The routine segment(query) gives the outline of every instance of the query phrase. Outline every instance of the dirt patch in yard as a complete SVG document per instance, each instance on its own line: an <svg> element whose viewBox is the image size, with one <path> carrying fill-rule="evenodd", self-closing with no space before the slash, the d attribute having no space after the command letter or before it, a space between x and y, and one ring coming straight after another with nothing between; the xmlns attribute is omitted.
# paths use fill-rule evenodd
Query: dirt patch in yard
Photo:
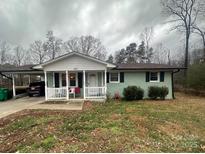
<svg viewBox="0 0 205 154"><path fill-rule="evenodd" d="M93 103L90 101L84 101L83 107L83 111L84 109L85 111L93 108Z"/></svg>
<svg viewBox="0 0 205 154"><path fill-rule="evenodd" d="M108 119L113 120L119 120L121 118L121 114L115 114L115 113L111 115Z"/></svg>
<svg viewBox="0 0 205 154"><path fill-rule="evenodd" d="M136 122L140 122L141 123L146 121L146 117L135 115L130 115L129 118L131 121Z"/></svg>
<svg viewBox="0 0 205 154"><path fill-rule="evenodd" d="M127 113L132 113L136 112L136 109L132 107L127 107L126 110Z"/></svg>
<svg viewBox="0 0 205 154"><path fill-rule="evenodd" d="M167 134L168 135L172 135L185 134L186 132L184 128L180 125L176 123L170 122L166 122L162 125L161 123L161 125L157 125L157 128L161 131Z"/></svg>

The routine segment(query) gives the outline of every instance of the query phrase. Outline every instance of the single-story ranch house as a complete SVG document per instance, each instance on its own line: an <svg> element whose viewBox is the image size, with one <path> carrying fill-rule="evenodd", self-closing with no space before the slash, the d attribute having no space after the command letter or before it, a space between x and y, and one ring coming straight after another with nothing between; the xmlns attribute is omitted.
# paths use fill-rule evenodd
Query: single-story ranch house
<svg viewBox="0 0 205 154"><path fill-rule="evenodd" d="M146 63L128 64L115 64L109 63L81 53L76 52L72 52L59 57L54 59L38 65L28 67L24 66L17 68L13 68L4 70L0 70L1 73L8 73L13 74L13 96L15 96L15 82L14 78L15 74L40 74L45 82L45 100L51 100L62 99L66 100L73 99L105 99L108 93L113 97L116 93L123 97L123 89L128 86L138 86L144 89L144 98L148 98L148 87L153 86L165 86L169 88L169 92L166 99L174 99L173 84L173 74L179 70L179 68L167 65L161 64Z"/></svg>

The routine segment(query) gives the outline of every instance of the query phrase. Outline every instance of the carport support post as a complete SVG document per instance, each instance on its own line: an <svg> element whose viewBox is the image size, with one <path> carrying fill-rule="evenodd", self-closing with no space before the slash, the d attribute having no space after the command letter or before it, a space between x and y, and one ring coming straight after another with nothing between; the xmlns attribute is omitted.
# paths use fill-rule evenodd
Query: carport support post
<svg viewBox="0 0 205 154"><path fill-rule="evenodd" d="M68 101L69 97L69 87L68 74L68 70L66 70L66 98Z"/></svg>
<svg viewBox="0 0 205 154"><path fill-rule="evenodd" d="M48 72L44 71L45 81L45 100L48 100L47 87L47 73Z"/></svg>
<svg viewBox="0 0 205 154"><path fill-rule="evenodd" d="M13 90L13 97L14 99L16 95L15 86L15 78L14 74L12 74L12 78Z"/></svg>
<svg viewBox="0 0 205 154"><path fill-rule="evenodd" d="M105 84L104 82L105 90L105 99L107 96L107 72L106 68L104 74L105 80L104 78Z"/></svg>
<svg viewBox="0 0 205 154"><path fill-rule="evenodd" d="M85 93L86 95L85 88L86 84L85 83L86 79L85 81L85 70L83 70L83 94L84 92L83 96L84 100L86 98Z"/></svg>
<svg viewBox="0 0 205 154"><path fill-rule="evenodd" d="M31 82L31 75L29 75L29 85Z"/></svg>

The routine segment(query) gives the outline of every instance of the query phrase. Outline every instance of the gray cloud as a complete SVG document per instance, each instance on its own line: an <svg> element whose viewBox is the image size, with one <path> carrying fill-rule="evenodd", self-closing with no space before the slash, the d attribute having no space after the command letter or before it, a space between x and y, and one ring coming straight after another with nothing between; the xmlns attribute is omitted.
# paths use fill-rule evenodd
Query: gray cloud
<svg viewBox="0 0 205 154"><path fill-rule="evenodd" d="M94 36L100 38L110 53L113 53L114 51L124 47L129 43L135 41L139 42L139 33L143 30L145 26L153 26L156 34L153 42L154 46L158 43L162 42L166 45L171 48L177 47L178 40L172 38L176 37L176 32L167 33L169 26L162 23L166 20L161 16L160 0L85 0L14 0L0 0L0 39L6 40L15 45L17 44L21 44L28 47L29 44L35 40L40 39L44 39L45 35L48 30L53 30L56 35L64 40L65 40L72 36L88 35L89 34Z"/></svg>

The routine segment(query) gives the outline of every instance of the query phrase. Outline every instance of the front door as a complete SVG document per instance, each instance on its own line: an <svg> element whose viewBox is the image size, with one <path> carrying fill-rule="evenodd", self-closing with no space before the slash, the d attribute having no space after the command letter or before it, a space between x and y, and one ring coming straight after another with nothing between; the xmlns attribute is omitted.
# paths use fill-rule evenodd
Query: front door
<svg viewBox="0 0 205 154"><path fill-rule="evenodd" d="M96 73L89 73L88 77L89 76L88 80L89 86L90 87L97 87L97 77Z"/></svg>

